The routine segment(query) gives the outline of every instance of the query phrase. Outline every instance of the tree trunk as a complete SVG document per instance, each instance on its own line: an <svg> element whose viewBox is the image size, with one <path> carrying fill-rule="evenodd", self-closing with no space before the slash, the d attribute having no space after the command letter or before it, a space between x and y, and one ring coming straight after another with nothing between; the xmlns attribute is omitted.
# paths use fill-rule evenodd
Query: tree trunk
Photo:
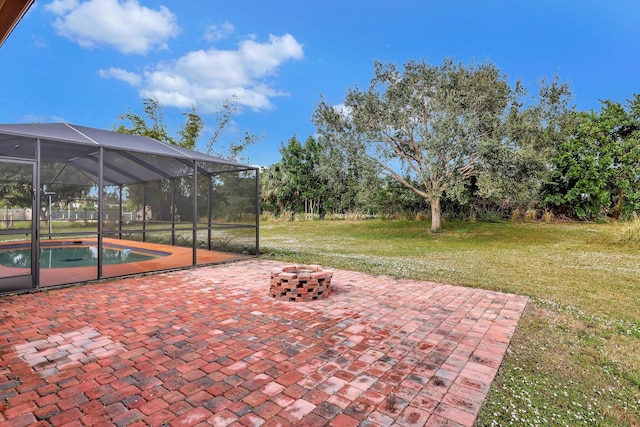
<svg viewBox="0 0 640 427"><path fill-rule="evenodd" d="M431 218L432 222L431 229L432 232L438 232L441 228L441 215L440 202L440 198L434 198L436 197L430 199L431 211Z"/></svg>

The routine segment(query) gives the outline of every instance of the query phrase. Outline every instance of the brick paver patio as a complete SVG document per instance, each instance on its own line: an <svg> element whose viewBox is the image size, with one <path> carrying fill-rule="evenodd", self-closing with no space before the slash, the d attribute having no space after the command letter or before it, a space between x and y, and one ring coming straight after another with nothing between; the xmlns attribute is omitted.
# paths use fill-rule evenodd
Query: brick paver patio
<svg viewBox="0 0 640 427"><path fill-rule="evenodd" d="M285 302L269 298L269 271L287 264L258 260L159 274L38 293L0 297L0 424L4 426L161 425L182 426L204 425L225 426L471 426L496 373L527 301L526 297L446 285L336 270L333 277L334 294L324 300L309 302Z"/></svg>

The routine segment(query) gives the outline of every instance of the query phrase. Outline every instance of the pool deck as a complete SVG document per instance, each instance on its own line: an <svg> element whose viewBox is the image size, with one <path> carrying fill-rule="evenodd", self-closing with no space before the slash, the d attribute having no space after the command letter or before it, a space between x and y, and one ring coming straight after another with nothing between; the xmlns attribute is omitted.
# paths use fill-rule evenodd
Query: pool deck
<svg viewBox="0 0 640 427"><path fill-rule="evenodd" d="M0 297L0 426L197 426L472 426L527 303L527 297L488 291L334 269L333 293L329 298L311 302L286 302L269 298L269 272L288 264L266 260L254 259L227 264L162 273L35 293Z"/></svg>

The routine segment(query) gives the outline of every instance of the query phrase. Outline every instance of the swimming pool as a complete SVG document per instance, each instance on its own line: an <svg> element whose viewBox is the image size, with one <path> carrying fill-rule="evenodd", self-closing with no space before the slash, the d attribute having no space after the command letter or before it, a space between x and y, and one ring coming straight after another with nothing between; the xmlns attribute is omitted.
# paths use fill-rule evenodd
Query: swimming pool
<svg viewBox="0 0 640 427"><path fill-rule="evenodd" d="M65 268L97 266L98 249L95 244L89 245L82 243L69 244L43 245L40 250L40 268ZM130 263L151 260L169 255L169 253L150 251L138 248L132 248L104 245L103 251L102 265L109 265ZM31 264L31 248L26 248L0 249L0 264L7 267L22 268L29 268Z"/></svg>

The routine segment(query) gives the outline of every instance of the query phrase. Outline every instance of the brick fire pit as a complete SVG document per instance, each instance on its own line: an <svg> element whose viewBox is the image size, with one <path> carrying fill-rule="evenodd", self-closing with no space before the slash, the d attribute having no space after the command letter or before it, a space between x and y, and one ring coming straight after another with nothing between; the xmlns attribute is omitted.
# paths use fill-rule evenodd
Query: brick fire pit
<svg viewBox="0 0 640 427"><path fill-rule="evenodd" d="M334 272L328 270L324 270L320 267L316 265L292 265L271 271L270 288L270 296L276 299L287 301L308 301L319 300L329 296L331 289L331 280Z"/></svg>

